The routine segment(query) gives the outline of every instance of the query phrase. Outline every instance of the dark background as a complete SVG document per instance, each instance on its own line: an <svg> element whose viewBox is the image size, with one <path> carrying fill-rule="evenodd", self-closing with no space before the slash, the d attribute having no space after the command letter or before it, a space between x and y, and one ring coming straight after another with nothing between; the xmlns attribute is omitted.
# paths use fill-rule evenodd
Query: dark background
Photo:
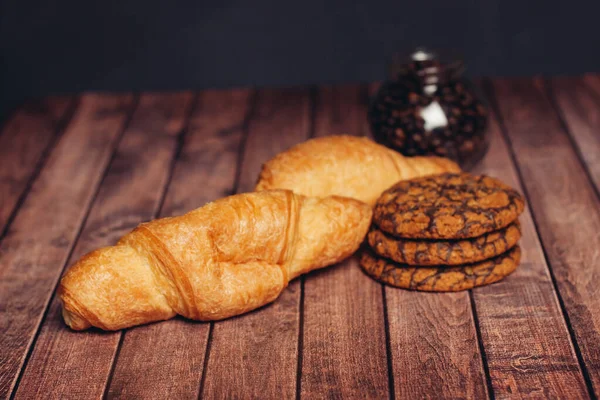
<svg viewBox="0 0 600 400"><path fill-rule="evenodd" d="M569 75L600 71L600 35L598 24L600 1L457 0L405 1L364 1L360 2L309 0L298 2L266 0L245 1L233 0L217 2L136 0L91 2L67 0L0 0L0 119L13 106L32 96L93 90L160 90L257 85L289 85L315 83L372 81L385 77L387 60L394 51L407 52L417 44L462 52L470 75L506 76L523 75Z"/></svg>

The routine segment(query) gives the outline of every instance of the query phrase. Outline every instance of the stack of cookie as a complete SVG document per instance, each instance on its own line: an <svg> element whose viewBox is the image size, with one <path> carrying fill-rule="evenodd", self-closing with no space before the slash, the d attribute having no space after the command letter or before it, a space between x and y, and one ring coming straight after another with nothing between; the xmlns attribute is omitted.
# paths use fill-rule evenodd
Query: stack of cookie
<svg viewBox="0 0 600 400"><path fill-rule="evenodd" d="M400 182L383 193L374 207L373 223L368 235L368 247L363 251L360 264L367 274L379 281L397 287L425 291L459 291L496 282L513 272L519 264L521 252L517 243L521 236L520 227L517 218L524 210L524 200L518 192L495 178L462 173L431 176Z"/></svg>

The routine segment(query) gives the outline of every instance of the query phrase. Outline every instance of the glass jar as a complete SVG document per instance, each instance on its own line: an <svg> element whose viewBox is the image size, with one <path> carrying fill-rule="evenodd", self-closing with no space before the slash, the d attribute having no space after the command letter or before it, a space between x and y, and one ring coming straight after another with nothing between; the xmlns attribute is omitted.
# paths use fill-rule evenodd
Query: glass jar
<svg viewBox="0 0 600 400"><path fill-rule="evenodd" d="M411 54L409 61L405 63L395 63L392 68L392 78L383 83L370 105L368 116L371 129L375 140L407 156L424 155L436 155L450 158L459 163L463 169L469 169L481 159L487 150L488 142L486 133L488 112L475 86L462 75L464 70L462 61L442 63L435 54L426 50L420 49Z"/></svg>

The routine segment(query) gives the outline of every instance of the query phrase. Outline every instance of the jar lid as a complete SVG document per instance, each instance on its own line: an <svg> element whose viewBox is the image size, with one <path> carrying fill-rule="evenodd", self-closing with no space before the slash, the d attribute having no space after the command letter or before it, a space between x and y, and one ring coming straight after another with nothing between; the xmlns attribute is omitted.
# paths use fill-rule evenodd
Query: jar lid
<svg viewBox="0 0 600 400"><path fill-rule="evenodd" d="M445 52L442 53L428 49L424 47L418 47L408 55L399 53L395 53L390 68L390 75L394 80L403 78L409 75L417 76L423 85L426 94L432 94L434 90L434 86L446 81L458 78L464 71L464 64L461 58L456 54Z"/></svg>
<svg viewBox="0 0 600 400"><path fill-rule="evenodd" d="M411 60L420 62L425 61L433 60L437 58L435 54L436 53L431 52L424 48L417 48L410 56Z"/></svg>

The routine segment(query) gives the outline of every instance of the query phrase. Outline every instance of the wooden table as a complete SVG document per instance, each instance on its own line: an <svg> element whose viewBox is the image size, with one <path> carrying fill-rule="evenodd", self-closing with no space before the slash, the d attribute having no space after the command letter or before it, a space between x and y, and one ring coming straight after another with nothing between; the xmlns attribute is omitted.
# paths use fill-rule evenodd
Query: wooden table
<svg viewBox="0 0 600 400"><path fill-rule="evenodd" d="M140 94L87 94L71 97L50 98L24 105L5 124L0 135L0 397L31 398L262 398L466 398L589 398L600 394L600 91L600 76L565 79L486 80L482 82L493 108L490 130L492 148L475 171L498 177L525 193L529 206L522 218L524 256L519 270L503 282L474 290L450 294L419 293L384 287L362 274L355 258L294 281L275 303L248 315L215 323L193 323L180 318L114 333L69 331L63 324L55 290L64 269L89 250L111 244L142 221L185 212L219 197L252 189L261 164L276 153L310 137L339 133L367 135L366 104L374 85Z"/></svg>

